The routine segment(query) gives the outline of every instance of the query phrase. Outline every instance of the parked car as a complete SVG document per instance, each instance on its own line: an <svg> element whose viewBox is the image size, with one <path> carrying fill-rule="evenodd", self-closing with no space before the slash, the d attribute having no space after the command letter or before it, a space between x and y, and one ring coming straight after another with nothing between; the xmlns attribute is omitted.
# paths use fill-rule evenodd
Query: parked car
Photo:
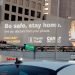
<svg viewBox="0 0 75 75"><path fill-rule="evenodd" d="M43 60L45 61L33 61L29 62L31 61L27 62L23 62L23 63L20 61L18 61L14 63L13 62L11 63L4 63L0 64L0 75L75 75L75 63L70 62L72 63L68 62L59 62L53 61L55 62L49 61Z"/></svg>

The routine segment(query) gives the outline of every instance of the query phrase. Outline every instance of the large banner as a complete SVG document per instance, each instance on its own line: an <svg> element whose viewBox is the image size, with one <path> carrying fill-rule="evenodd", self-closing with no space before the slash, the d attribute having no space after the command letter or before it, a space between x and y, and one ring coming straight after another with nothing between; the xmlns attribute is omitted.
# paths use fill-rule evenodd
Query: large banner
<svg viewBox="0 0 75 75"><path fill-rule="evenodd" d="M3 21L0 26L0 40L5 40L9 43L11 43L21 45L28 43L29 43L33 44L37 46L55 46L57 42L57 46L70 46L71 44L69 40L69 30L70 28L69 21L64 19L51 19L47 21L32 21L18 22L9 22L5 21L5 22Z"/></svg>

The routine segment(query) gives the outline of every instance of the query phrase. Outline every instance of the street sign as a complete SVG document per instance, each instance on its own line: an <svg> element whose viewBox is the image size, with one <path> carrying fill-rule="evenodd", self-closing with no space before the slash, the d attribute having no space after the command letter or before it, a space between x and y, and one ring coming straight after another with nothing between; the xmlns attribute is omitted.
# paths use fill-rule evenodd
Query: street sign
<svg viewBox="0 0 75 75"><path fill-rule="evenodd" d="M24 44L24 46L25 50L30 51L35 51L35 46L32 44Z"/></svg>

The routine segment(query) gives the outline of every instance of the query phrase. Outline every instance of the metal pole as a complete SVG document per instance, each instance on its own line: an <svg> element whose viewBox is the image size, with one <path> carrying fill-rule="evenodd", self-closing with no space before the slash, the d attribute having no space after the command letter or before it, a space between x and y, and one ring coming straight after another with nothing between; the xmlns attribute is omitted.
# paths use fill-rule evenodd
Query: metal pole
<svg viewBox="0 0 75 75"><path fill-rule="evenodd" d="M58 38L57 31L58 27L58 23L59 17L58 19L59 15L59 11L60 5L60 0L58 0L57 7L57 19L56 30L56 34L55 45L55 60L56 60L57 48Z"/></svg>
<svg viewBox="0 0 75 75"><path fill-rule="evenodd" d="M34 52L33 58L35 61L36 57L36 52L34 50L33 54Z"/></svg>
<svg viewBox="0 0 75 75"><path fill-rule="evenodd" d="M58 0L57 12L57 17L59 17L59 13L60 7L60 0Z"/></svg>
<svg viewBox="0 0 75 75"><path fill-rule="evenodd" d="M35 61L36 57L36 46L35 49L33 52L33 58Z"/></svg>

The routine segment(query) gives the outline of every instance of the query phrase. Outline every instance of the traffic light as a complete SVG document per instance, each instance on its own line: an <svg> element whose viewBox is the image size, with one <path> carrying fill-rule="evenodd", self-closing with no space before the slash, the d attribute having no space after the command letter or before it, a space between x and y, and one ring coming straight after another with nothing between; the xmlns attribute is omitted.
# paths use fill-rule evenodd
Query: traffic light
<svg viewBox="0 0 75 75"><path fill-rule="evenodd" d="M0 44L7 44L7 42L5 41L0 41Z"/></svg>

